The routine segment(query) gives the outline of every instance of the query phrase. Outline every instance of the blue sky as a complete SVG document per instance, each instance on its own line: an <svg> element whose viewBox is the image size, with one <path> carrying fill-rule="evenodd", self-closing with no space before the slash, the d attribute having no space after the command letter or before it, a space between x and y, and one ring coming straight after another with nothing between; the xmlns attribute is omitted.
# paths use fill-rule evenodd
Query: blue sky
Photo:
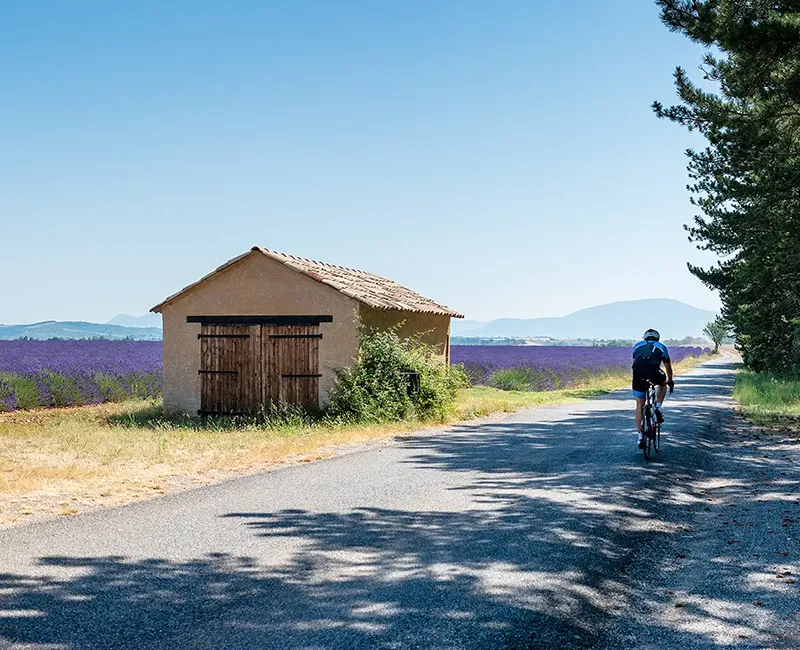
<svg viewBox="0 0 800 650"><path fill-rule="evenodd" d="M669 296L705 308L717 308L718 299L686 271L686 263L711 260L688 242L682 227L694 214L687 197L684 148L696 143L677 126L655 119L648 105L654 100L673 101L673 67L698 68L700 49L661 26L655 4L645 0L540 1L279 2L3 3L0 7L0 277L4 278L0 323L51 319L107 320L119 312L138 314L236 254L257 245L380 273L477 318L551 316L614 300Z"/></svg>

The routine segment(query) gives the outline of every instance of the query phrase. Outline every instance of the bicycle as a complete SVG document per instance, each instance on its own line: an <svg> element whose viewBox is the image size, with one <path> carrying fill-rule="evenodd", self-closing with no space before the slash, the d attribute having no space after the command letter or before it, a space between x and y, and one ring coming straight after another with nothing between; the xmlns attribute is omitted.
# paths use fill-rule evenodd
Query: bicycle
<svg viewBox="0 0 800 650"><path fill-rule="evenodd" d="M661 425L655 416L655 409L657 385L648 380L648 388L646 392L645 404L643 406L644 438L645 444L643 448L644 459L649 460L653 452L657 453L660 452L660 445Z"/></svg>

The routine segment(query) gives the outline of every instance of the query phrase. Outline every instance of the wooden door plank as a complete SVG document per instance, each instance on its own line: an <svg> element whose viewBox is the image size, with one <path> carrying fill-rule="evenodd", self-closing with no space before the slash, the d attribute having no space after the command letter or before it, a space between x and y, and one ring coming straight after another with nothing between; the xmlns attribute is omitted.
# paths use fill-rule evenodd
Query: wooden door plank
<svg viewBox="0 0 800 650"><path fill-rule="evenodd" d="M206 370L210 368L209 359L209 339L201 339L200 344L200 370ZM209 384L208 379L204 374L201 378L201 410L207 410L209 401ZM208 325L201 325L201 333L208 334L210 329Z"/></svg>
<svg viewBox="0 0 800 650"><path fill-rule="evenodd" d="M209 404L209 411L216 411L218 406L218 383L215 375L209 375L209 382L210 399ZM217 339L211 339L210 342L211 347L209 353L210 370L214 371L219 369L217 359ZM212 326L212 334L218 334L217 326Z"/></svg>
<svg viewBox="0 0 800 650"><path fill-rule="evenodd" d="M265 326L262 330L262 334L265 356L265 364L263 376L265 382L264 394L265 404L277 405L280 400L280 387L278 369L278 357L276 343L276 339L271 339L270 336L277 328L270 326Z"/></svg>
<svg viewBox="0 0 800 650"><path fill-rule="evenodd" d="M297 368L298 354L298 343L299 339L296 338L288 339L291 350L287 364L284 371L286 375L295 373L295 368ZM297 404L298 384L297 380L288 380L287 384L289 388L289 395L288 402L293 405ZM297 335L299 327L293 327L291 333Z"/></svg>
<svg viewBox="0 0 800 650"><path fill-rule="evenodd" d="M254 414L258 414L261 404L261 374L260 370L261 364L261 349L260 345L261 339L261 325L254 325L249 328L251 332L252 339L249 346L250 364L250 402L252 406Z"/></svg>
<svg viewBox="0 0 800 650"><path fill-rule="evenodd" d="M307 374L304 369L305 368L304 359L304 351L307 340L299 337L299 335L305 334L306 326L300 326L297 333L298 337L295 339L296 359L292 372L299 374ZM296 391L295 404L303 405L305 384L308 378L300 377L295 381Z"/></svg>
<svg viewBox="0 0 800 650"><path fill-rule="evenodd" d="M271 361L270 374L272 382L272 397L274 405L277 406L280 404L282 397L282 388L280 380L280 350L277 340L273 340L270 348L271 354Z"/></svg>
<svg viewBox="0 0 800 650"><path fill-rule="evenodd" d="M217 386L217 398L214 410L225 412L225 380L223 373L219 373L215 379ZM226 370L225 363L225 348L221 338L216 340L217 370ZM225 334L224 329L221 325L218 329L221 334Z"/></svg>
<svg viewBox="0 0 800 650"><path fill-rule="evenodd" d="M305 332L306 338L302 339L303 343L303 354L304 358L303 365L305 374L310 375L312 371L311 368L311 347L312 339L308 338L311 328L307 326L304 328ZM301 403L305 406L309 406L311 390L310 389L313 379L313 378L309 376L304 378L301 397Z"/></svg>
<svg viewBox="0 0 800 650"><path fill-rule="evenodd" d="M266 411L268 406L269 382L269 377L267 372L269 352L268 348L269 342L269 326L259 325L259 334L260 338L259 343L261 353L259 369L260 393L260 401Z"/></svg>
<svg viewBox="0 0 800 650"><path fill-rule="evenodd" d="M297 373L297 368L301 367L302 361L302 356L301 341L304 339L297 338L292 339L293 345L293 362L289 373ZM301 390L302 386L302 381L297 381L295 380L291 382L293 387L292 403L296 405L300 403ZM296 328L295 334L298 334L303 328L301 325Z"/></svg>
<svg viewBox="0 0 800 650"><path fill-rule="evenodd" d="M215 375L209 375L209 411L216 411L218 404L218 386ZM217 355L217 339L210 339L209 360L209 370L213 371L218 370ZM217 326L211 326L211 333L216 334L218 333Z"/></svg>
<svg viewBox="0 0 800 650"><path fill-rule="evenodd" d="M269 363L268 373L270 390L268 395L270 403L273 405L277 404L279 397L279 385L276 379L277 357L276 352L275 341L271 339L268 343ZM270 333L274 328L270 327Z"/></svg>
<svg viewBox="0 0 800 650"><path fill-rule="evenodd" d="M286 381L284 375L288 373L288 369L291 367L293 352L292 339L285 339L279 343L279 349L281 352L281 375L282 399L286 404L291 403L292 395L291 395L293 387L291 382ZM286 332L293 335L293 328L289 327Z"/></svg>
<svg viewBox="0 0 800 650"><path fill-rule="evenodd" d="M224 373L220 373L217 379L218 385L218 410L224 413L227 411L227 396L226 385L227 377ZM226 347L224 339L220 338L217 342L218 370L228 370L226 359ZM219 326L220 334L227 334L225 326Z"/></svg>
<svg viewBox="0 0 800 650"><path fill-rule="evenodd" d="M220 373L219 381L220 397L220 411L227 414L231 409L230 393L231 379L231 375L224 373ZM219 360L220 370L226 371L231 370L230 357L229 350L230 352L229 340L221 337L218 342ZM221 326L221 334L229 334L229 327Z"/></svg>
<svg viewBox="0 0 800 650"><path fill-rule="evenodd" d="M240 412L239 393L242 379L240 374L227 376L227 398L228 402L227 409L228 412ZM226 357L226 368L232 370L240 370L237 355L237 339L228 339L225 341ZM228 333L233 334L239 328L233 327L228 327Z"/></svg>
<svg viewBox="0 0 800 650"><path fill-rule="evenodd" d="M320 339L316 337L310 339L311 347L310 351L311 367L310 372L315 375L319 374L319 349ZM310 387L311 391L309 398L310 405L315 407L319 406L319 377L313 377ZM317 326L309 328L313 334L318 335L320 327Z"/></svg>
<svg viewBox="0 0 800 650"><path fill-rule="evenodd" d="M274 379L274 366L275 362L274 345L274 340L270 339L269 335L274 329L270 326L266 326L262 331L262 337L265 337L264 342L266 357L266 364L264 374L265 379L267 383L265 391L265 399L269 404L274 404L276 400L275 392L277 388Z"/></svg>
<svg viewBox="0 0 800 650"><path fill-rule="evenodd" d="M258 413L260 402L260 375L257 370L260 364L260 350L259 346L261 325L253 325L248 328L251 333L251 340L248 341L247 351L248 357L248 375L249 379L248 392L248 405L250 410L254 415Z"/></svg>
<svg viewBox="0 0 800 650"><path fill-rule="evenodd" d="M244 339L234 339L234 356L237 360L237 365L239 366L240 372L237 384L236 397L237 404L239 412L248 412L249 406L247 398L249 381L248 364L249 355L246 347L242 343Z"/></svg>

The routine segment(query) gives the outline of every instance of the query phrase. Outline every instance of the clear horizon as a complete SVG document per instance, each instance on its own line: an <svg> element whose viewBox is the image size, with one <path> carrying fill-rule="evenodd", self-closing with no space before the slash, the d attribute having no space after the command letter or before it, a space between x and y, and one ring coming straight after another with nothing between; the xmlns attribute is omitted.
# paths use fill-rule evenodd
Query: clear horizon
<svg viewBox="0 0 800 650"><path fill-rule="evenodd" d="M489 322L501 319L525 319L552 318L562 318L582 310L605 306L619 302L632 302L630 301L611 301L613 302L593 305L588 305L563 314L526 317L508 316L503 315L492 317L485 319L476 319L470 318L467 314L463 321ZM120 312L103 320L93 321L89 321L85 319L74 319L71 321L60 321L60 319L45 319L38 321L12 323L8 322L0 322L0 326L8 326L29 325L44 322L88 322L102 324L107 324L113 319L121 316L138 318L147 315L161 316L158 314L135 314L124 312ZM653 298L644 298L640 300L674 300L674 299L662 297L657 297ZM698 309L708 309L682 301L678 301L691 307ZM719 311L716 309L710 309L710 311Z"/></svg>
<svg viewBox="0 0 800 650"><path fill-rule="evenodd" d="M549 317L604 303L663 296L716 311L720 300L687 271L686 263L707 264L715 259L688 243L683 227L695 214L687 198L684 150L699 140L652 115L650 102L676 100L671 76L677 64L695 73L703 50L661 25L655 3L628 0L537 6L533 3L464 1L459 7L415 1L381 5L356 0L335 6L308 2L238 4L235 11L211 2L55 5L3 5L0 14L5 29L0 51L5 93L0 109L0 273L6 278L0 323L77 320L104 323L120 313L143 315L157 302L256 244L386 276L478 320Z"/></svg>

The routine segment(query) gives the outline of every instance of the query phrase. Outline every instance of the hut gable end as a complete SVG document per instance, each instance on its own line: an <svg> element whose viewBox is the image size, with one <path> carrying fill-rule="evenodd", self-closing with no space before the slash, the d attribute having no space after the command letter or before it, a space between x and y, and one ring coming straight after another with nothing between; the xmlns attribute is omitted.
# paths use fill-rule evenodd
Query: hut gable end
<svg viewBox="0 0 800 650"><path fill-rule="evenodd" d="M330 309L335 305L354 313L358 308L358 302L340 293L334 292L308 276L298 273L275 261L260 255L246 255L235 258L230 264L225 264L153 307L151 311L163 313L189 310L192 314L205 315L288 315L305 314L310 309Z"/></svg>
<svg viewBox="0 0 800 650"><path fill-rule="evenodd" d="M391 280L367 272L285 254L254 246L250 251L230 260L199 280L189 285L152 308L151 311L160 313L165 306L173 302L247 259L256 257L278 263L304 277L326 286L349 298L375 309L384 310L396 310L463 318L462 315ZM250 290L258 290L255 286Z"/></svg>

